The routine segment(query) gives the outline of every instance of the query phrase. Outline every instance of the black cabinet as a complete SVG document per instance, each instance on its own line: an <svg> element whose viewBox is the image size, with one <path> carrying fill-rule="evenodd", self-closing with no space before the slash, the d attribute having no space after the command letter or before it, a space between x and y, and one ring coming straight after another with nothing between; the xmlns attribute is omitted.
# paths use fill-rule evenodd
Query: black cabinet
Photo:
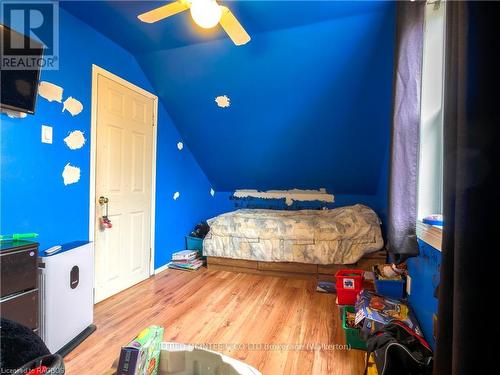
<svg viewBox="0 0 500 375"><path fill-rule="evenodd" d="M0 243L0 311L2 317L18 322L34 330L38 330L38 281L37 272L38 244L33 242L25 241L9 241Z"/></svg>

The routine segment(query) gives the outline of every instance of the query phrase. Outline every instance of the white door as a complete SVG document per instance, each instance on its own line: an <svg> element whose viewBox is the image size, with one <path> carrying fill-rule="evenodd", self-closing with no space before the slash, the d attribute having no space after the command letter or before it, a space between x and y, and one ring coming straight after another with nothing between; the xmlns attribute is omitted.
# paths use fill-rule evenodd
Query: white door
<svg viewBox="0 0 500 375"><path fill-rule="evenodd" d="M153 141L154 116L157 102L154 96L121 80L117 81L98 73L97 80L96 146L95 174L96 178L95 189L95 242L96 260L95 303L105 299L149 277L151 255L152 199L152 169L154 152ZM101 217L106 214L106 204L99 203L100 197L107 198L108 216L113 227L103 229Z"/></svg>

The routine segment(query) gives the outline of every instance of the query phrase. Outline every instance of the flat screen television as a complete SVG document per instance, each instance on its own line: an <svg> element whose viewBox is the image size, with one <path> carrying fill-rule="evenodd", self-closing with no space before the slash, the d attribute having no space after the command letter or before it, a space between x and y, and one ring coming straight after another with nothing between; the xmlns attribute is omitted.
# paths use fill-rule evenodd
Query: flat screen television
<svg viewBox="0 0 500 375"><path fill-rule="evenodd" d="M1 88L0 93L0 109L31 114L34 114L36 102L40 72L39 64L29 64L23 65L18 62L22 60L27 61L40 61L43 56L43 44L9 28L9 27L0 24L0 57L2 60L0 63L0 84ZM16 68L20 66L24 66L21 70Z"/></svg>

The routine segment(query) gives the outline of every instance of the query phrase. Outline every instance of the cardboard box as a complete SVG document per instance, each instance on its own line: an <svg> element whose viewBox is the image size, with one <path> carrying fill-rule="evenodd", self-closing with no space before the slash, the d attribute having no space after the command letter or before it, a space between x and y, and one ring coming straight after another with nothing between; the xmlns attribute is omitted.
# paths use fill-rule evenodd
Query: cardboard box
<svg viewBox="0 0 500 375"><path fill-rule="evenodd" d="M163 335L164 331L163 327L157 326L150 326L139 333L139 335L127 345L122 347L117 367L116 374L119 375L157 375L158 371L160 356L160 346L163 339Z"/></svg>

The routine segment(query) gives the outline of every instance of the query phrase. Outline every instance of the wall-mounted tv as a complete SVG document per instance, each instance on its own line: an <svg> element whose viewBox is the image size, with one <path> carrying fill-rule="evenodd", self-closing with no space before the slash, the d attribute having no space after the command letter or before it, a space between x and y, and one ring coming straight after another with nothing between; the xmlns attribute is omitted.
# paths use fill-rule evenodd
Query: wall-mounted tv
<svg viewBox="0 0 500 375"><path fill-rule="evenodd" d="M43 54L43 44L28 37L4 25L0 25L0 84L1 88L0 93L0 110L4 110L34 114L36 102L40 72L40 68L36 62L42 60Z"/></svg>

